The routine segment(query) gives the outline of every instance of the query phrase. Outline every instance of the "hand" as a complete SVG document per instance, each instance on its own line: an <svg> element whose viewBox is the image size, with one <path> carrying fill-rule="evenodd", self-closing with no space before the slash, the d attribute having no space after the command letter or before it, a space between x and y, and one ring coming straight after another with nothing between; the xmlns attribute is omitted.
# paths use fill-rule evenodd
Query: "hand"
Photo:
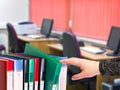
<svg viewBox="0 0 120 90"><path fill-rule="evenodd" d="M99 67L99 62L95 61L91 61L86 59L76 58L69 58L67 59L59 61L63 64L72 65L76 66L80 68L81 72L72 76L72 80L79 80L79 79L92 77L96 75L100 74Z"/></svg>

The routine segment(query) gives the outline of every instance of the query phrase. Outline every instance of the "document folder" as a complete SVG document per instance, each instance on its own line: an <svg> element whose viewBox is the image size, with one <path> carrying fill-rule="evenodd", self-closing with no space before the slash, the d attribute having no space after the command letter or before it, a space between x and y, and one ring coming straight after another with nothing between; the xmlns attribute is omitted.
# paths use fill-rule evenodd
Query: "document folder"
<svg viewBox="0 0 120 90"><path fill-rule="evenodd" d="M13 61L8 59L0 58L0 90L13 90L13 85L14 87L13 83L14 85L13 81L14 71L13 73L14 69L14 62Z"/></svg>
<svg viewBox="0 0 120 90"><path fill-rule="evenodd" d="M17 72L16 75L21 75L23 78L24 79L16 78L15 79L15 74L14 75L14 80L15 84L14 82L14 88L18 88L16 87L20 86L20 82L18 85L17 81L18 83L18 79L19 81L23 80L23 84L22 82L21 86L22 87L14 90L22 90L24 89L20 89L23 88L26 90L33 90L34 85L33 87L34 83L34 59L32 58L28 58L24 56L21 55L21 56L18 54L8 54L6 55L0 55L0 57L8 58L12 60L15 60L14 63L14 71L17 70L17 69L16 69L15 68L19 68L20 68L24 69L22 70L23 72L22 76L21 74L17 74ZM19 73L20 71L20 70L18 69L18 70ZM21 64L22 61L22 66Z"/></svg>
<svg viewBox="0 0 120 90"><path fill-rule="evenodd" d="M24 53L28 55L36 56L37 57L44 58L46 60L45 75L45 90L52 90L53 85L57 84L59 80L59 76L61 69L62 64L60 63L59 58L55 58L50 56L42 51L39 50L33 46L27 43L25 47Z"/></svg>

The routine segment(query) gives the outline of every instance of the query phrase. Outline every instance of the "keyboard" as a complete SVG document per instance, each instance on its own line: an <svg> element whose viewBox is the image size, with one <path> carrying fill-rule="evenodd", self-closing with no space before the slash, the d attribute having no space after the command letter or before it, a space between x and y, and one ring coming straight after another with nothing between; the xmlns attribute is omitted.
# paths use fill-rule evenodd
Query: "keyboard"
<svg viewBox="0 0 120 90"><path fill-rule="evenodd" d="M45 38L45 36L41 35L30 35L26 36L34 39L44 38L43 37Z"/></svg>
<svg viewBox="0 0 120 90"><path fill-rule="evenodd" d="M82 50L92 53L96 54L100 54L105 52L106 51L99 48L89 47L81 47L81 51Z"/></svg>

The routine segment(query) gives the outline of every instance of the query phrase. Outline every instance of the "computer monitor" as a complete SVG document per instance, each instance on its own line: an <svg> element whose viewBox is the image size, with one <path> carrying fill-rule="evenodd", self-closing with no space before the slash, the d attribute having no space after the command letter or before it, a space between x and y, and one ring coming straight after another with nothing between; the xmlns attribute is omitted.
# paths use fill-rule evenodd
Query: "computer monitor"
<svg viewBox="0 0 120 90"><path fill-rule="evenodd" d="M49 37L50 36L53 25L54 21L53 23L53 19L44 18L42 22L40 33L46 36L47 37Z"/></svg>
<svg viewBox="0 0 120 90"><path fill-rule="evenodd" d="M120 27L112 26L111 29L108 39L107 44L107 48L112 50L114 51L106 54L110 56L118 55L120 47Z"/></svg>

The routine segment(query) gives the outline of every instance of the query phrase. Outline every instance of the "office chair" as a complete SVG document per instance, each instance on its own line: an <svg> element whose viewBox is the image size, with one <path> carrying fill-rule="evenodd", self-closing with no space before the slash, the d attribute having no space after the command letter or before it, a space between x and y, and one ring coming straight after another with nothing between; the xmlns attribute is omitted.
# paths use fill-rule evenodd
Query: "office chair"
<svg viewBox="0 0 120 90"><path fill-rule="evenodd" d="M63 49L63 56L67 56L68 58L73 57L75 57L82 58L79 46L79 44L75 36L72 32L68 32L67 31L63 32L63 37L62 41ZM67 83L70 84L74 84L78 82L84 83L86 86L86 90L91 90L89 89L90 87L90 82L96 79L94 78L96 77L91 78L87 78L75 81L73 81L71 80L71 76L75 74L80 72L80 68L79 68L75 66L69 65L68 68Z"/></svg>
<svg viewBox="0 0 120 90"><path fill-rule="evenodd" d="M1 54L3 50L5 54L6 53L6 49L4 45L0 44L0 50Z"/></svg>
<svg viewBox="0 0 120 90"><path fill-rule="evenodd" d="M54 20L52 19L44 18L42 21L40 33L46 36L47 37L49 37L51 33L53 26Z"/></svg>
<svg viewBox="0 0 120 90"><path fill-rule="evenodd" d="M9 40L9 47L10 53L19 53L24 52L25 43L20 41L17 36L17 34L15 30L15 29L11 23L7 23L6 27L7 26Z"/></svg>

